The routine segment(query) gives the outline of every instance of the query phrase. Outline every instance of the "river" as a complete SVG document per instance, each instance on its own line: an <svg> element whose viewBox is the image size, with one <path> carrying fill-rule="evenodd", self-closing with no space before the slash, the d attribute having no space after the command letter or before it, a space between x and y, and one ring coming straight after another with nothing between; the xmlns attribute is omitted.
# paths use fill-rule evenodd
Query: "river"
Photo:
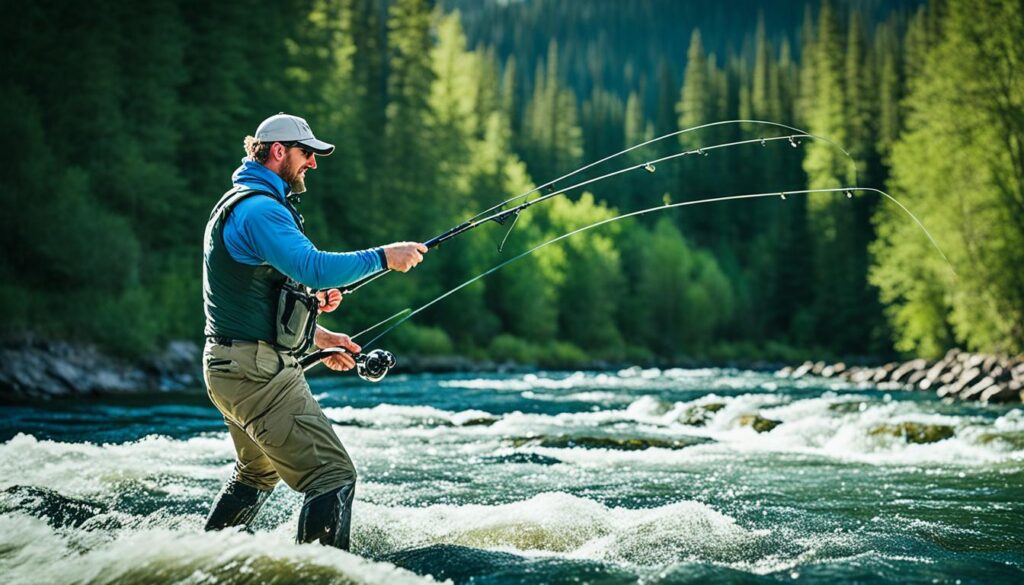
<svg viewBox="0 0 1024 585"><path fill-rule="evenodd" d="M318 546L292 544L301 496L280 485L255 524L255 532L202 533L207 506L231 470L233 452L218 415L200 392L0 407L0 571L5 583L409 583L450 580L456 583L660 583L735 582L1024 583L1024 408L941 401L930 394L881 389L816 378L792 380L741 370L628 370L620 372L397 376L372 385L347 375L312 379L312 388L360 470L353 522L353 555Z"/></svg>

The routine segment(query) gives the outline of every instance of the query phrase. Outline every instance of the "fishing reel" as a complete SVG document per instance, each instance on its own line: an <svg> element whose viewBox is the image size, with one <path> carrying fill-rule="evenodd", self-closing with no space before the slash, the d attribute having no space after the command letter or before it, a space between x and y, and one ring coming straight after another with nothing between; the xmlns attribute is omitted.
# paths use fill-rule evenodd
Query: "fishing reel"
<svg viewBox="0 0 1024 585"><path fill-rule="evenodd" d="M332 347L313 352L302 357L298 360L300 365L304 370L308 370L325 358L336 353L346 353L352 356L356 364L356 375L370 382L380 382L398 362L392 352L381 349L375 349L365 353L354 354L341 347Z"/></svg>
<svg viewBox="0 0 1024 585"><path fill-rule="evenodd" d="M356 366L356 372L358 376L370 382L378 382L384 378L390 370L396 366L397 362L396 357L389 351L381 349L375 349L367 353L360 353L355 356Z"/></svg>

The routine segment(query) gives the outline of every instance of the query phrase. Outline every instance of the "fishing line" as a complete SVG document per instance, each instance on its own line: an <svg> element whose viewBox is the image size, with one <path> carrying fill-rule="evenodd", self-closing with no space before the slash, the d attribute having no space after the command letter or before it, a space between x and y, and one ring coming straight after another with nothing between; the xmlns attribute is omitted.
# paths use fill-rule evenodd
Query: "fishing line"
<svg viewBox="0 0 1024 585"><path fill-rule="evenodd" d="M760 121L740 120L716 122L667 134L640 144L590 164L532 190L498 204L460 224L425 242L427 248L432 248L447 240L493 220L501 225L511 217L518 219L518 215L522 210L553 197L564 194L574 189L642 168L649 172L654 172L656 164L673 159L697 154L707 156L709 151L757 143L765 146L769 142L787 140L794 148L800 145L799 139L809 139L826 143L840 151L849 161L856 181L856 163L848 152L836 143L828 139L782 124ZM721 143L691 149L633 165L596 177L592 178L524 202L514 207L486 215L510 202L527 196L550 185L610 159L654 142L694 130L725 124L735 124L744 122L753 122L795 130L797 134L774 137L765 137ZM351 294L364 286L390 272L390 269L385 269L348 285L340 290L343 295ZM511 232L511 225L499 247L500 251Z"/></svg>
<svg viewBox="0 0 1024 585"><path fill-rule="evenodd" d="M635 145L586 165L562 176L495 205L466 220L469 222L498 209L509 203L526 197L549 187L558 182L582 172L607 161L618 157L640 148L680 135L700 130L723 125L753 124L781 128L822 141L832 146L844 154L850 160L854 183L859 182L855 162L851 155L837 143L829 139L814 135L807 131L799 128L775 122L753 119L737 119L731 120L719 121L691 127L668 133Z"/></svg>
<svg viewBox="0 0 1024 585"><path fill-rule="evenodd" d="M299 364L304 370L308 370L320 362L320 360L336 353L353 353L343 347L331 347L329 348L324 348L303 356L298 359ZM365 329L349 337L353 341L358 338L399 317L411 313L412 308L406 308Z"/></svg>
<svg viewBox="0 0 1024 585"><path fill-rule="evenodd" d="M852 192L872 192L882 195L897 205L914 220L949 266L954 275L956 274L952 264L920 220L901 203L889 194L879 189L863 187L842 187L838 188L829 188L777 191L720 197L661 205L623 214L584 226L544 242L495 266L448 291L416 309L369 341L365 345L371 345L419 313L449 296L510 264L547 246L578 234L609 223L654 212L675 208L700 205L709 203L773 197L780 197L784 199L786 195L806 195L814 193L842 193L852 198Z"/></svg>

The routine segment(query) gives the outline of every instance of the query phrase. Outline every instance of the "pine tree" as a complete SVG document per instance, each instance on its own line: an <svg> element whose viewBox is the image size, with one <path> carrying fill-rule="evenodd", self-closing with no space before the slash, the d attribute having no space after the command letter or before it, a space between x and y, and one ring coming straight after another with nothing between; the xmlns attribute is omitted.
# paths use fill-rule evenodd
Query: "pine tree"
<svg viewBox="0 0 1024 585"><path fill-rule="evenodd" d="M900 72L900 55L892 23L888 23L876 31L874 52L880 62L879 66L877 90L878 116L876 149L881 157L885 160L891 151L892 144L898 137L901 127L902 115L900 105L902 90L902 80Z"/></svg>
<svg viewBox="0 0 1024 585"><path fill-rule="evenodd" d="M393 234L400 229L409 233L430 233L443 227L443 214L436 213L432 207L420 204L435 192L436 178L436 154L432 132L434 116L429 100L436 75L431 64L431 13L425 0L398 0L391 5L388 26L389 67L386 144L387 172L384 176L384 209L389 210L389 232Z"/></svg>
<svg viewBox="0 0 1024 585"><path fill-rule="evenodd" d="M677 104L678 124L679 128L689 128L713 121L714 94L711 89L711 81L708 75L708 61L703 46L699 29L694 29L691 35L691 41L687 56L684 80L679 103ZM692 148L700 144L699 139L690 134L681 134L680 142L684 148Z"/></svg>
<svg viewBox="0 0 1024 585"><path fill-rule="evenodd" d="M817 51L811 5L809 3L805 5L801 34L801 43L799 73L799 87L795 99L795 105L794 120L798 126L807 127L811 118L811 111L816 99L817 84L816 86L817 68L815 59Z"/></svg>
<svg viewBox="0 0 1024 585"><path fill-rule="evenodd" d="M538 66L532 97L526 108L523 136L523 155L531 174L540 182L547 182L571 170L578 165L583 155L582 132L578 122L576 99L572 91L564 87L559 76L559 56L557 44L553 39L549 45L547 60L544 67Z"/></svg>
<svg viewBox="0 0 1024 585"><path fill-rule="evenodd" d="M773 119L773 115L777 116L777 112L772 112L771 99L769 93L772 82L773 72L771 68L771 58L772 48L767 38L763 12L760 12L756 31L755 46L755 59L752 74L752 83L750 93L750 100L751 114L754 118L763 119Z"/></svg>

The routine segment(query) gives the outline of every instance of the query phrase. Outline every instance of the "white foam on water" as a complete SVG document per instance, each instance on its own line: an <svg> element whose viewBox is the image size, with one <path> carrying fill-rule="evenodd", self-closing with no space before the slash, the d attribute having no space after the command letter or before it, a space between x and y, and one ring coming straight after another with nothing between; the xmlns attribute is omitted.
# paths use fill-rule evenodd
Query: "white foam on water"
<svg viewBox="0 0 1024 585"><path fill-rule="evenodd" d="M600 404L619 403L630 402L632 398L618 393L607 391L596 391L580 392L563 395L533 392L532 390L522 391L521 396L526 399L548 402L591 402Z"/></svg>
<svg viewBox="0 0 1024 585"><path fill-rule="evenodd" d="M1024 431L1024 407L1019 407L1011 410L996 420L993 424L994 429L1001 431Z"/></svg>
<svg viewBox="0 0 1024 585"><path fill-rule="evenodd" d="M388 563L375 563L333 548L293 544L290 531L281 530L251 534L229 531L205 534L198 529L187 531L153 528L138 530L125 530L84 550L67 529L55 530L39 519L16 514L0 516L0 572L7 584L101 584L204 583L239 584L259 582L400 584L433 583L431 579L417 576Z"/></svg>
<svg viewBox="0 0 1024 585"><path fill-rule="evenodd" d="M517 378L511 377L502 379L496 378L483 378L463 380L452 380L440 382L440 387L482 390L509 391L519 392L528 390L545 389L572 389L591 384L599 379L598 376L610 377L606 375L598 375L581 372L576 372L566 376L554 377L544 374L527 374Z"/></svg>
<svg viewBox="0 0 1024 585"><path fill-rule="evenodd" d="M614 465L624 462L669 463L690 460L694 454L729 456L739 453L796 453L882 465L987 465L1024 459L1021 439L1001 440L1009 435L1024 432L1024 416L1018 408L992 422L976 416L955 416L933 412L934 404L912 401L884 400L861 394L828 392L819 397L793 400L789 395L757 393L723 397L710 394L693 401L671 403L650 394L637 398L623 409L548 415L515 413L504 416L490 431L513 436L588 435L599 429L618 437L654 436L665 439L693 436L711 438L717 443L692 447L679 451L663 449L623 452L610 450L554 449L527 446L521 449L589 466L603 462ZM917 444L892 431L905 423L952 428L954 436L931 443ZM707 413L704 426L688 424L694 408L710 404L723 405L717 412ZM782 423L767 432L758 432L742 420L752 415Z"/></svg>
<svg viewBox="0 0 1024 585"><path fill-rule="evenodd" d="M992 425L977 417L945 415L927 411L928 405L910 401L883 400L827 394L822 397L780 402L773 406L761 400L764 395L739 396L716 415L708 427L711 432L708 436L737 451L803 453L874 464L918 465L922 464L985 465L1007 461L1024 460L1024 451L1012 451L979 441L976 435ZM897 427L905 422L928 426L949 426L955 434L948 439L924 444L909 442L884 430ZM738 425L741 414L754 414L783 423L768 432L758 433L751 427ZM854 412L834 411L829 408L843 402L859 403Z"/></svg>
<svg viewBox="0 0 1024 585"><path fill-rule="evenodd" d="M69 443L37 439L31 435L19 434L0 446L0 467L5 471L0 480L0 490L19 484L46 486L63 494L105 498L115 491L114 486L134 482L148 489L169 493L167 483L161 479L170 476L182 476L194 479L224 478L225 469L235 457L230 442L224 439L226 433L218 436L201 436L180 440L154 435L133 442L107 444ZM171 491L181 491L177 485Z"/></svg>
<svg viewBox="0 0 1024 585"><path fill-rule="evenodd" d="M439 383L441 387L514 392L532 391L534 399L540 390L558 391L575 389L590 391L597 389L654 391L661 390L697 390L717 387L728 388L751 388L772 380L771 375L727 369L685 369L677 368L662 370L655 368L648 369L630 368L613 373L597 372L575 372L569 375L548 373L527 374L512 378L483 378L443 381Z"/></svg>
<svg viewBox="0 0 1024 585"><path fill-rule="evenodd" d="M473 409L455 412L443 410L428 406L418 406L381 404L371 408L337 407L323 408L326 417L338 422L354 422L377 426L386 427L433 424L441 422L459 426L472 419L487 418L497 418L490 413L480 410Z"/></svg>
<svg viewBox="0 0 1024 585"><path fill-rule="evenodd" d="M363 506L361 536L386 552L435 544L450 544L536 556L557 556L642 565L659 565L687 559L727 561L745 559L755 544L763 542L769 531L746 529L737 525L733 519L697 502L682 502L649 509L609 508L593 500L559 492L546 492L526 500L500 505L438 505L421 508Z"/></svg>

